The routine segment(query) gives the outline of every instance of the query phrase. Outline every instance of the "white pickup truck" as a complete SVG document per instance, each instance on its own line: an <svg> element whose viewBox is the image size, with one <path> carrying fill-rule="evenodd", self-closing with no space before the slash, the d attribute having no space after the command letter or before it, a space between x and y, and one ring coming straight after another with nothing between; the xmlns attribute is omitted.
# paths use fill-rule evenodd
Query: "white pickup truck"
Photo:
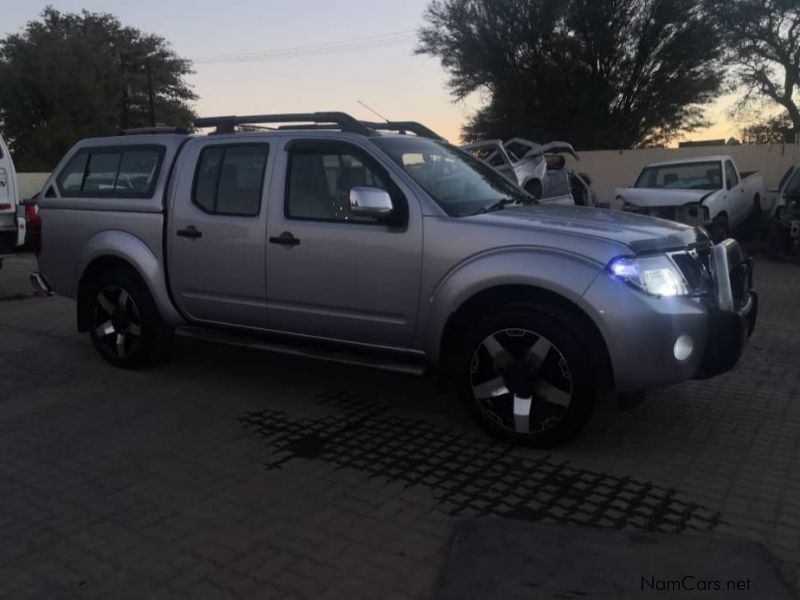
<svg viewBox="0 0 800 600"><path fill-rule="evenodd" d="M23 245L25 238L25 218L17 216L18 197L19 189L14 165L9 151L1 135L0 138L0 255L12 251L15 246Z"/></svg>
<svg viewBox="0 0 800 600"><path fill-rule="evenodd" d="M693 225L707 227L713 240L717 242L727 238L732 230L750 220L761 221L761 199L765 197L766 191L763 178L758 172L740 172L731 157L726 155L716 155L652 164L643 169L633 187L616 189L616 198L623 210L667 219Z"/></svg>

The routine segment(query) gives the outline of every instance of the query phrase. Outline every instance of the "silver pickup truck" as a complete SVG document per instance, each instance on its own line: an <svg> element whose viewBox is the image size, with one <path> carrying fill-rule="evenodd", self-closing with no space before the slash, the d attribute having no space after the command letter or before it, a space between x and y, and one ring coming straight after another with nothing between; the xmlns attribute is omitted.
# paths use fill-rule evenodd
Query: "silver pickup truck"
<svg viewBox="0 0 800 600"><path fill-rule="evenodd" d="M576 206L543 206L491 168L414 123L363 123L341 112L200 119L196 126L217 128L208 136L156 130L81 141L67 153L45 186L40 202L41 244L34 284L76 300L78 330L88 332L99 353L113 365L139 368L163 357L174 333L308 356L421 374L433 367L450 381L488 431L514 442L543 446L565 441L589 419L596 400L609 388L632 393L724 372L734 367L756 322L757 296L752 290L752 265L733 239L713 246L702 229L643 216Z"/></svg>

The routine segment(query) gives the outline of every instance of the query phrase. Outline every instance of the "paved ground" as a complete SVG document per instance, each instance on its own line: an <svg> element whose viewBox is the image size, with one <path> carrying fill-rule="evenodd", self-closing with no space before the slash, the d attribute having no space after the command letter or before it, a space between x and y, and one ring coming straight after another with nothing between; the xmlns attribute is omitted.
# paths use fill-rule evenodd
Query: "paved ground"
<svg viewBox="0 0 800 600"><path fill-rule="evenodd" d="M24 298L0 303L0 598L433 598L454 525L461 517L502 518L674 532L684 535L712 531L762 542L790 580L800 575L800 265L761 262L757 265L763 315L748 351L735 372L711 381L686 383L652 394L637 409L621 412L607 405L577 441L551 452L511 448L486 438L464 415L459 404L418 379L179 340L172 363L146 373L115 370L100 360L86 338L74 332L74 305L63 298ZM0 272L1 290L18 285L7 280L27 270L21 264Z"/></svg>

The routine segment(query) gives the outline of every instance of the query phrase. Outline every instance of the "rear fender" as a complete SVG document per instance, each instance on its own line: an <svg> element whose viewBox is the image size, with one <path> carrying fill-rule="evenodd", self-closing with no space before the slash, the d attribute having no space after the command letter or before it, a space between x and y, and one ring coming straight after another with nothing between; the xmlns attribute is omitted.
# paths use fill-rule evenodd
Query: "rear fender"
<svg viewBox="0 0 800 600"><path fill-rule="evenodd" d="M111 257L125 261L138 273L147 286L156 304L162 319L170 325L181 325L184 321L174 307L168 293L163 268L161 262L141 239L126 232L118 230L107 230L94 235L84 244L77 263L76 279L82 283L84 276L93 263L101 259Z"/></svg>

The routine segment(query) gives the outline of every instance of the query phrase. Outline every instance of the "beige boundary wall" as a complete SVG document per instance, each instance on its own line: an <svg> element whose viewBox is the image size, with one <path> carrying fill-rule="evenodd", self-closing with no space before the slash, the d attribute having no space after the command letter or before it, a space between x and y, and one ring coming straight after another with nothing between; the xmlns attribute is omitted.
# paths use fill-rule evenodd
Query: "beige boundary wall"
<svg viewBox="0 0 800 600"><path fill-rule="evenodd" d="M41 190L50 174L48 173L18 173L17 177L19 188L19 198L24 200L30 198Z"/></svg>
<svg viewBox="0 0 800 600"><path fill-rule="evenodd" d="M650 163L677 160L684 158L720 154L731 155L742 171L758 171L763 174L768 189L777 187L781 178L790 165L797 164L800 157L800 148L796 145L725 145L720 146L681 148L661 148L634 150L610 150L579 152L580 161L570 160L571 166L577 170L586 173L591 177L593 188L598 197L599 202L614 202L614 188L631 186L642 168Z"/></svg>
<svg viewBox="0 0 800 600"><path fill-rule="evenodd" d="M629 186L633 184L642 167L651 163L714 154L728 154L732 156L741 170L746 171L758 170L763 174L768 188L775 188L789 166L800 162L800 148L796 145L740 145L734 146L699 147L671 149L665 148L634 150L608 150L579 152L580 161L570 160L572 166L579 171L589 174L592 179L592 184L600 202L614 202L614 188ZM45 173L19 173L18 177L20 188L20 198L29 198L41 189L49 174Z"/></svg>

